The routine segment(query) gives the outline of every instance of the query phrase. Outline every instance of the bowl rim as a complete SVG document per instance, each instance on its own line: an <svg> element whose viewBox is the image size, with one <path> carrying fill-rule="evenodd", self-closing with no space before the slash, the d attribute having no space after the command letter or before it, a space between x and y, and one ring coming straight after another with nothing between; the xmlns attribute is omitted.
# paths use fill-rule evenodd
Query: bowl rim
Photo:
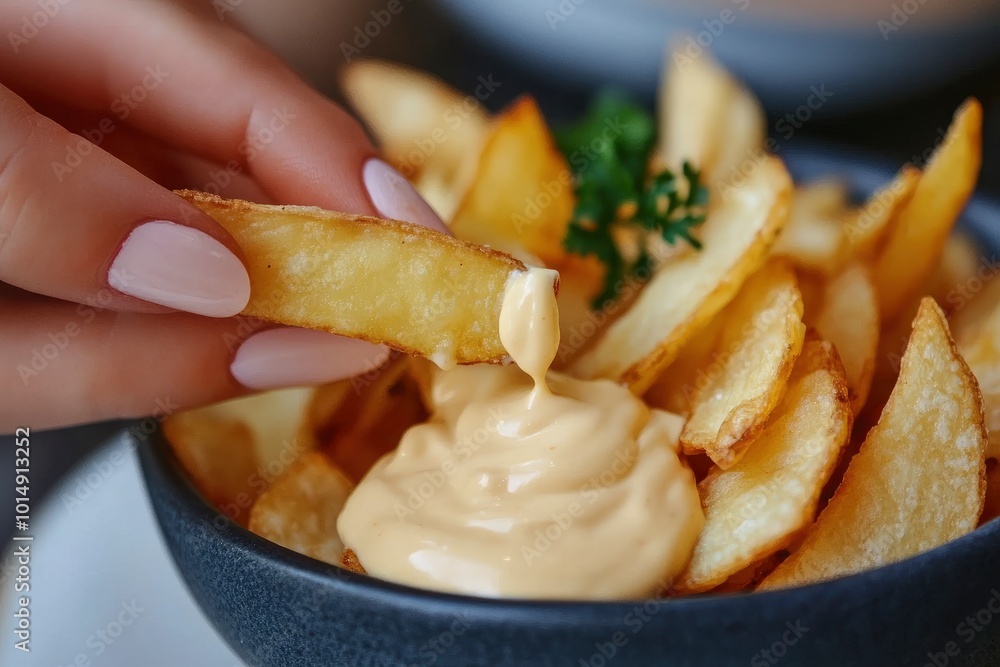
<svg viewBox="0 0 1000 667"><path fill-rule="evenodd" d="M333 586L341 592L379 604L426 613L431 606L438 612L467 615L477 610L487 616L515 616L520 620L542 619L549 628L577 625L582 617L613 618L651 600L685 614L707 612L720 605L781 604L819 594L830 596L851 595L859 589L891 575L904 576L908 570L933 568L939 561L948 561L950 549L984 548L979 542L1000 540L1000 518L996 518L960 537L906 559L861 572L791 588L714 594L710 591L696 595L673 597L662 595L620 600L569 600L480 597L418 588L358 573L306 556L257 535L213 507L200 493L174 453L158 420L154 431L137 433L133 427L124 427L121 437L130 441L138 453L147 494L157 476L195 523L214 525L221 519L226 527L213 532L249 557L269 561L273 566L293 570L295 574L325 586ZM896 172L883 160L813 142L803 142L782 152L793 175L807 183L821 173L846 181L855 193L860 172L872 172L887 180ZM990 229L986 217L1000 222L1000 201L975 192L958 223L987 250L1000 249L1000 224Z"/></svg>

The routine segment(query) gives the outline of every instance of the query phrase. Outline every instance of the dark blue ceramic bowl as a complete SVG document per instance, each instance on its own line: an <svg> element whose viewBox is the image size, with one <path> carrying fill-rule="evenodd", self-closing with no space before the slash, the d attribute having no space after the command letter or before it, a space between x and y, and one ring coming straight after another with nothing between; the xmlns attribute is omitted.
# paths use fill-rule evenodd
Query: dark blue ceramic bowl
<svg viewBox="0 0 1000 667"><path fill-rule="evenodd" d="M268 542L229 521L204 502L185 475L159 431L138 447L150 497L167 545L190 590L220 634L249 665L273 667L392 665L563 665L570 667L669 665L698 667L794 665L967 666L1000 665L1000 521L995 521L965 537L914 558L873 571L798 589L762 593L624 602L552 602L478 599L412 589L334 568ZM783 155L797 178L804 181L826 176L844 177L861 196L892 176L892 170L822 150ZM980 197L969 206L963 222L992 250L1000 249L1000 207Z"/></svg>

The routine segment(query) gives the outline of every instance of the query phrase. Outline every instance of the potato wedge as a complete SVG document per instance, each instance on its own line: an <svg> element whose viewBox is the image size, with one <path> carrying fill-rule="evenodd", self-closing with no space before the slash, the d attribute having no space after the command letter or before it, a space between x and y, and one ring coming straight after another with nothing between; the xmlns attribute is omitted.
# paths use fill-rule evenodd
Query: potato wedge
<svg viewBox="0 0 1000 667"><path fill-rule="evenodd" d="M353 486L349 479L320 452L311 452L305 455L276 480L258 499L250 512L249 529L259 536L299 553L333 565L340 565L344 548L336 529L337 518Z"/></svg>
<svg viewBox="0 0 1000 667"><path fill-rule="evenodd" d="M741 179L741 167L758 162L764 156L763 146L766 133L766 120L758 100L705 52L693 59L679 49L668 51L663 69L658 104L658 140L654 161L658 167L667 167L678 173L685 160L697 165L705 176L705 182L711 186L720 181L735 182Z"/></svg>
<svg viewBox="0 0 1000 667"><path fill-rule="evenodd" d="M900 170L894 179L873 194L864 205L847 216L844 222L844 229L851 256L857 259L869 260L882 250L886 240L887 230L894 226L896 219L909 203L921 176L921 170L908 164Z"/></svg>
<svg viewBox="0 0 1000 667"><path fill-rule="evenodd" d="M248 517L247 513L257 494L251 482L261 466L254 447L254 439L250 428L243 422L197 411L172 414L163 424L163 432L177 458L205 500L232 520L245 526Z"/></svg>
<svg viewBox="0 0 1000 667"><path fill-rule="evenodd" d="M780 551L752 564L732 575L723 583L710 590L714 594L726 594L752 590L781 562L783 555Z"/></svg>
<svg viewBox="0 0 1000 667"><path fill-rule="evenodd" d="M878 289L880 313L884 321L891 321L898 316L907 301L917 295L938 260L948 237L976 184L981 160L982 107L976 99L970 98L959 108L944 140L935 151L921 177L910 201L889 230L886 244L874 263L874 278Z"/></svg>
<svg viewBox="0 0 1000 667"><path fill-rule="evenodd" d="M556 146L543 116L532 98L522 97L497 117L480 156L474 178L449 225L454 234L459 238L486 245L515 254L522 248L547 263L556 262L566 254L562 244L575 204L572 173L567 162Z"/></svg>
<svg viewBox="0 0 1000 667"><path fill-rule="evenodd" d="M409 179L430 171L450 183L465 172L470 174L489 129L489 115L475 96L463 94L424 72L393 63L375 59L360 59L347 64L341 71L341 86L348 100L372 131L386 158Z"/></svg>
<svg viewBox="0 0 1000 667"><path fill-rule="evenodd" d="M828 276L835 275L846 263L850 250L843 222L849 213L847 193L843 185L837 182L818 182L797 188L792 197L788 222L776 242L771 252L775 256L789 259L798 268Z"/></svg>
<svg viewBox="0 0 1000 667"><path fill-rule="evenodd" d="M317 436L323 450L340 469L354 482L359 481L377 459L397 446L402 435L410 426L426 420L428 415L421 395L418 381L409 371L412 361L409 357L399 357L372 373L352 379L350 391L343 402L318 425Z"/></svg>
<svg viewBox="0 0 1000 667"><path fill-rule="evenodd" d="M719 339L728 323L728 307L713 317L701 332L687 343L674 361L660 375L644 396L644 400L652 407L687 416L691 414L700 388L706 387L710 380L709 372L718 358L717 352Z"/></svg>
<svg viewBox="0 0 1000 667"><path fill-rule="evenodd" d="M507 356L499 338L499 314L506 280L513 272L526 269L522 263L509 256L409 223L326 211L312 207L268 206L216 197L205 193L184 190L178 193L218 221L235 239L244 252L251 281L251 298L243 314L278 323L323 330L384 345L446 363L500 362Z"/></svg>
<svg viewBox="0 0 1000 667"><path fill-rule="evenodd" d="M698 484L706 522L687 569L675 585L678 592L691 593L712 589L747 567L770 556L786 545L796 533L812 522L822 488L835 466L850 432L851 418L843 369L831 344L811 337L805 343L784 398L760 437L739 462L728 470L714 469Z"/></svg>
<svg viewBox="0 0 1000 667"><path fill-rule="evenodd" d="M214 415L246 424L250 430L256 453L261 465L266 468L272 465L273 461L281 461L281 466L287 466L302 453L316 448L317 442L311 433L302 429L308 419L308 407L313 400L314 388L298 387L270 391L238 398L208 406L195 411Z"/></svg>
<svg viewBox="0 0 1000 667"><path fill-rule="evenodd" d="M955 336L959 351L977 379L984 403L985 421L989 437L986 454L988 458L1000 459L1000 301L993 301L993 310L974 324L969 319L959 319L955 326ZM980 294L985 301L1000 297L1000 291L994 288Z"/></svg>
<svg viewBox="0 0 1000 667"><path fill-rule="evenodd" d="M816 328L822 338L833 343L844 366L853 415L858 415L867 400L874 372L880 331L880 325L875 288L868 268L860 263L854 263L825 284L820 308L814 318L807 317L807 323Z"/></svg>
<svg viewBox="0 0 1000 667"><path fill-rule="evenodd" d="M895 562L950 541L974 529L984 506L984 451L987 437L983 421L982 400L974 377L954 346L942 311L930 298L922 300L902 363L899 378L877 425L870 431L858 454L852 459L842 483L805 538L801 546L762 583L761 589L794 586L848 574Z"/></svg>
<svg viewBox="0 0 1000 667"><path fill-rule="evenodd" d="M579 377L616 379L631 386L636 393L644 393L690 339L695 335L733 298L747 278L763 265L776 236L787 220L791 183L784 165L775 157L763 157L744 183L713 202L701 231L704 250L684 255L660 267L629 309L607 329L601 338L571 366L571 371Z"/></svg>
<svg viewBox="0 0 1000 667"><path fill-rule="evenodd" d="M801 351L805 332L802 321L803 305L793 269L783 262L773 262L765 266L745 283L741 291L725 311L726 324L707 372L707 381L698 390L691 413L680 436L685 452L705 452L723 470L737 463L754 440L781 399L796 359Z"/></svg>
<svg viewBox="0 0 1000 667"><path fill-rule="evenodd" d="M979 246L967 235L959 230L950 235L946 241L943 251L930 276L923 293L934 298L947 314L963 303L965 299L964 295L982 288L983 281L979 274L982 268L989 271L988 276L992 277L995 267L983 265L990 260L981 256Z"/></svg>
<svg viewBox="0 0 1000 667"><path fill-rule="evenodd" d="M307 406L313 390L309 388L291 388L256 394L170 415L163 423L164 434L178 458L204 497L232 520L245 525L252 502L274 477L280 474L300 456L316 447L316 441L309 433L302 430Z"/></svg>

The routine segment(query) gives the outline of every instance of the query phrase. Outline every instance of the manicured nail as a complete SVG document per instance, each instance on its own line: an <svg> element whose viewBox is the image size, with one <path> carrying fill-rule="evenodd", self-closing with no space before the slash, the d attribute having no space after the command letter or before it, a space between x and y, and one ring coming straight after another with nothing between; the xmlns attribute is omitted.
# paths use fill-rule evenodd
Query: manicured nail
<svg viewBox="0 0 1000 667"><path fill-rule="evenodd" d="M374 206L383 217L414 223L447 233L447 227L439 217L402 174L380 159L370 158L363 167L363 181Z"/></svg>
<svg viewBox="0 0 1000 667"><path fill-rule="evenodd" d="M230 369L235 379L248 388L258 390L292 386L320 384L350 377L381 367L388 354L387 348L358 340L345 338L320 331L288 327L267 330L251 336L238 349Z"/></svg>
<svg viewBox="0 0 1000 667"><path fill-rule="evenodd" d="M157 220L137 226L127 238L108 271L108 283L118 291L150 302L188 312L211 317L231 317L244 309L250 297L249 276L241 261L223 244L200 230L167 221Z"/></svg>

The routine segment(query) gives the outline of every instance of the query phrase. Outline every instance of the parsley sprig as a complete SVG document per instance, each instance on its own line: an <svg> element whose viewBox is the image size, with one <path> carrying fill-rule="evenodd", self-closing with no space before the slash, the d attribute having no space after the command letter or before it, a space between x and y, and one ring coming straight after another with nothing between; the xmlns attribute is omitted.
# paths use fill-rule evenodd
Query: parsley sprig
<svg viewBox="0 0 1000 667"><path fill-rule="evenodd" d="M570 253L596 256L606 267L604 288L594 301L594 307L600 307L617 297L616 288L626 277L634 277L640 267L650 265L651 259L643 242L636 258L627 260L615 240L614 230L620 226L637 226L651 234L658 234L666 243L675 244L683 240L698 250L702 246L690 231L704 221L709 191L700 184L699 171L685 161L680 176L666 169L651 175L647 174L649 159L656 141L655 122L649 113L614 92L600 95L585 117L577 124L558 130L555 134L557 144L568 160L574 173L577 202L563 245Z"/></svg>

